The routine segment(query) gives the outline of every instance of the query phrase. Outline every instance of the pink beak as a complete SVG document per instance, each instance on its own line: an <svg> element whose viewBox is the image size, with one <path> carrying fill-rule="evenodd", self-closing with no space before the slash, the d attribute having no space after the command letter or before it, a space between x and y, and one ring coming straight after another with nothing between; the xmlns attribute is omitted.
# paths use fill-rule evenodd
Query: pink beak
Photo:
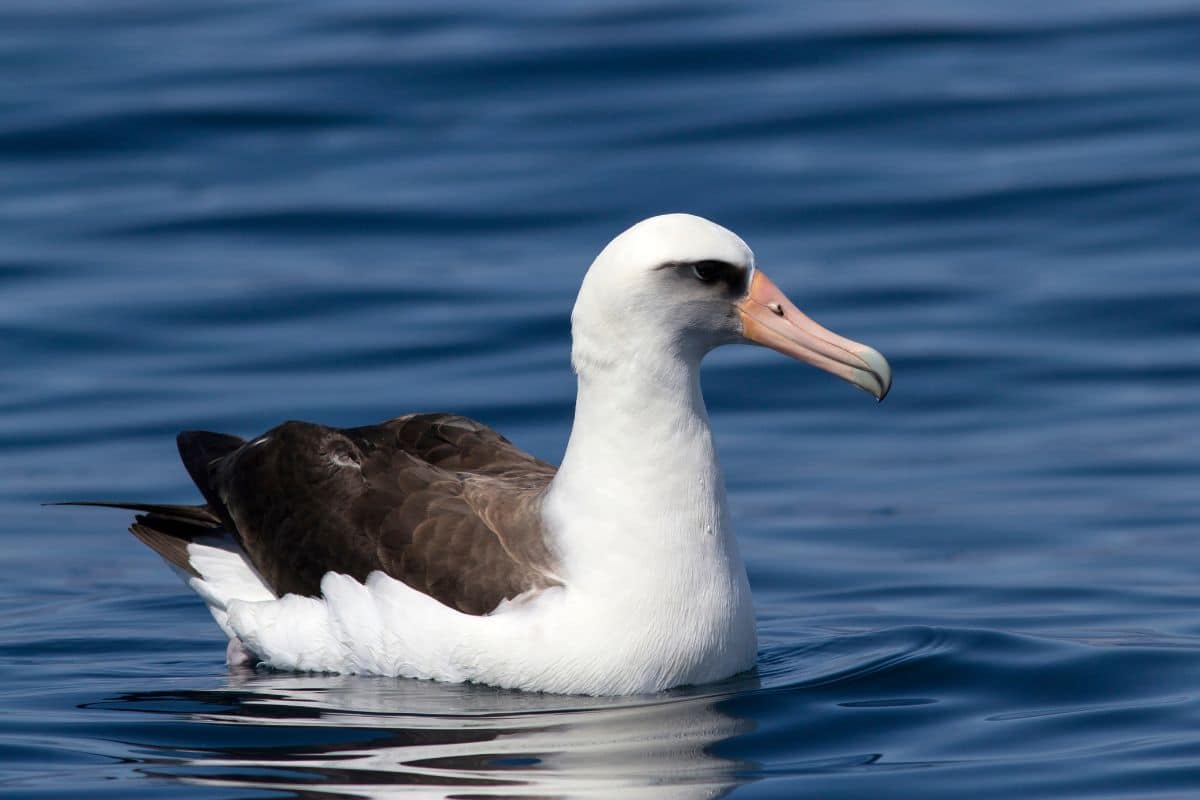
<svg viewBox="0 0 1200 800"><path fill-rule="evenodd" d="M760 344L827 371L868 392L881 401L891 388L891 369L884 357L874 349L837 335L812 320L800 311L764 273L756 270L746 297L737 305L743 324L743 335L749 341Z"/></svg>

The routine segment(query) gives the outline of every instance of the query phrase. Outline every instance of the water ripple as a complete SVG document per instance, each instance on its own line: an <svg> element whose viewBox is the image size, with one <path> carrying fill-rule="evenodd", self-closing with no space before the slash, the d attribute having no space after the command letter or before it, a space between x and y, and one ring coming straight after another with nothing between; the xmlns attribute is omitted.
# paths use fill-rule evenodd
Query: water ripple
<svg viewBox="0 0 1200 800"><path fill-rule="evenodd" d="M421 6L353 0L336 5L128 0L117 5L13 2L0 5L0 174L0 512L3 792L14 797L667 796L1175 797L1195 795L1200 635L1196 419L1200 220L1200 12L1187 0L872 4L755 1ZM709 215L746 236L764 269L820 322L885 352L897 376L883 405L765 351L729 348L710 357L703 382L759 614L758 671L721 684L629 699L566 698L404 681L226 671L212 620L161 564L126 535L124 514L38 506L67 497L194 500L172 442L177 429L205 427L252 435L289 417L356 425L419 409L473 414L545 459L559 458L573 414L568 315L585 267L614 232L643 216L674 209Z"/></svg>

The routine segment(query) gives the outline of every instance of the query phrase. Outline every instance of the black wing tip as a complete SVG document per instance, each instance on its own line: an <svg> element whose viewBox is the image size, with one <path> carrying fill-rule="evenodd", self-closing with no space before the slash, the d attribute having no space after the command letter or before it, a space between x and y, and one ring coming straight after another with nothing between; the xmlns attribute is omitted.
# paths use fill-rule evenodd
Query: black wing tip
<svg viewBox="0 0 1200 800"><path fill-rule="evenodd" d="M244 439L233 435L197 430L189 430L178 433L176 439L179 454L184 466L192 480L210 506L217 509L223 506L214 485L214 468L221 460L235 452L246 443Z"/></svg>
<svg viewBox="0 0 1200 800"><path fill-rule="evenodd" d="M193 451L199 448L206 451L229 452L245 443L244 439L235 435L194 429L181 431L176 436L176 444L181 453Z"/></svg>
<svg viewBox="0 0 1200 800"><path fill-rule="evenodd" d="M99 501L58 501L41 504L45 506L68 506L110 508L136 512L140 515L152 515L209 529L220 527L221 521L208 506L200 505L177 505Z"/></svg>
<svg viewBox="0 0 1200 800"><path fill-rule="evenodd" d="M143 504L124 502L102 501L86 501L70 500L68 501L50 501L41 503L41 507L59 507L63 506L86 507L95 507L121 509L128 510L140 510Z"/></svg>

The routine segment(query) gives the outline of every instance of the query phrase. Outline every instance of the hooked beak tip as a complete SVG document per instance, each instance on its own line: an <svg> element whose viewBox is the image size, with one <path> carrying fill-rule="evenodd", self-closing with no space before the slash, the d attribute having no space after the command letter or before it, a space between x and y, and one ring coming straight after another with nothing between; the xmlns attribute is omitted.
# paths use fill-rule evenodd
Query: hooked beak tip
<svg viewBox="0 0 1200 800"><path fill-rule="evenodd" d="M862 361L866 367L865 374L861 376L862 381L855 380L856 385L872 394L880 402L889 394L892 384L892 374L890 366L882 354L870 347L863 346L853 354Z"/></svg>

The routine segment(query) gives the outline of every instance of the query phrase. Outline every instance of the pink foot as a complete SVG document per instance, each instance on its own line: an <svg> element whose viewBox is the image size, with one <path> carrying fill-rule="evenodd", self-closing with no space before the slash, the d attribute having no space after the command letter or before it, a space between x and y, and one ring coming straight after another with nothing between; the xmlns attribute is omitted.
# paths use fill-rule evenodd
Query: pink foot
<svg viewBox="0 0 1200 800"><path fill-rule="evenodd" d="M226 663L230 666L243 666L248 665L253 666L256 658L242 643L238 638L233 638L229 640L226 655Z"/></svg>

